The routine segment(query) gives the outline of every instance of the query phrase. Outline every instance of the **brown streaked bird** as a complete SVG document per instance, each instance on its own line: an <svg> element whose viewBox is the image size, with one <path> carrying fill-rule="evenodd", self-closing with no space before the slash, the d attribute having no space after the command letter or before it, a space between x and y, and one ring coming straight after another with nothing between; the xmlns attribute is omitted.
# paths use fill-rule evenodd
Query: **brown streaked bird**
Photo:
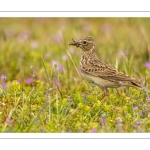
<svg viewBox="0 0 150 150"><path fill-rule="evenodd" d="M131 77L119 71L107 64L103 62L98 59L95 53L95 49L94 40L91 36L89 36L85 38L78 41L77 41L72 38L72 42L68 45L72 45L78 47L79 47L82 49L83 53L80 60L80 66L83 77L90 82L91 82L98 86L104 91L104 96L102 97L102 101L103 100L109 95L108 88L116 88L124 86L128 86L135 87L143 89L143 86L142 81L139 80Z"/></svg>

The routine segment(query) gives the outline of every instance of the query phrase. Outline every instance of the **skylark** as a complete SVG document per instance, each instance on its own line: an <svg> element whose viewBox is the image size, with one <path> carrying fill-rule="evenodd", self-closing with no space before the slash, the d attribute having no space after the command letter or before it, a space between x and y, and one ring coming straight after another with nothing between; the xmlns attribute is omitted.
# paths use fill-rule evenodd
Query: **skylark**
<svg viewBox="0 0 150 150"><path fill-rule="evenodd" d="M103 62L98 59L95 53L95 50L94 39L90 36L87 37L78 41L72 39L72 42L68 45L72 45L78 47L79 47L82 49L83 53L80 60L80 66L83 77L90 82L91 82L98 86L104 91L104 96L102 97L102 101L103 100L109 95L108 88L116 88L124 86L128 86L140 88L142 89L143 87L142 83L140 80L136 79L124 74L124 73L118 71L114 68L107 64Z"/></svg>

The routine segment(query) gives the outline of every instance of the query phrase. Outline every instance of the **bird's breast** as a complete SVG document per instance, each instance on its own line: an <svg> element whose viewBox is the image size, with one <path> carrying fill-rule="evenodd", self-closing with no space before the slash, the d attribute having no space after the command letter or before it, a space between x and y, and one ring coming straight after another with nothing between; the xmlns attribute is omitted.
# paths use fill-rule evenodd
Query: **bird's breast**
<svg viewBox="0 0 150 150"><path fill-rule="evenodd" d="M115 88L120 87L120 85L115 83L116 82L112 82L108 80L103 79L99 77L87 74L85 72L81 71L83 77L88 81L94 84L102 87L106 87Z"/></svg>

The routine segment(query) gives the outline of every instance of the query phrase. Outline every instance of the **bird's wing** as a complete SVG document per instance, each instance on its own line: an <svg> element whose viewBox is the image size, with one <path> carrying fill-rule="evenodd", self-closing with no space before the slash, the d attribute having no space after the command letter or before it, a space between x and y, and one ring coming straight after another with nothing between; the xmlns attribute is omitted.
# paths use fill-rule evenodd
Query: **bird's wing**
<svg viewBox="0 0 150 150"><path fill-rule="evenodd" d="M109 65L104 63L99 60L94 60L92 61L91 61L85 66L81 68L82 70L83 71L90 75L97 76L107 80L111 79L116 80L123 81L132 80L132 78L127 75L123 74L125 73L119 72L115 69L113 68Z"/></svg>
<svg viewBox="0 0 150 150"><path fill-rule="evenodd" d="M124 74L125 73L119 72L115 69L113 68L109 65L104 63L99 60L95 60L90 62L89 63L85 65L87 66L82 67L81 70L86 73L90 75L99 77L103 79L108 80L117 84L121 84L129 86L133 86L136 87L141 88L143 87L142 82L129 76ZM123 83L120 83L121 82Z"/></svg>

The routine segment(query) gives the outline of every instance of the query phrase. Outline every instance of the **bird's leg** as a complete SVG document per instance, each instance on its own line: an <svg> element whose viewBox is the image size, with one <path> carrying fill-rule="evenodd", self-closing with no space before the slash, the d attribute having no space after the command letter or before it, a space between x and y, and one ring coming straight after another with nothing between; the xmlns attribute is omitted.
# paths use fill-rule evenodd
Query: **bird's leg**
<svg viewBox="0 0 150 150"><path fill-rule="evenodd" d="M124 89L120 87L121 88L117 88L117 90L120 97L124 91Z"/></svg>
<svg viewBox="0 0 150 150"><path fill-rule="evenodd" d="M103 92L104 90L104 94L102 98L101 99L102 101L106 99L108 97L109 93L108 89L104 87L100 88L102 89Z"/></svg>

